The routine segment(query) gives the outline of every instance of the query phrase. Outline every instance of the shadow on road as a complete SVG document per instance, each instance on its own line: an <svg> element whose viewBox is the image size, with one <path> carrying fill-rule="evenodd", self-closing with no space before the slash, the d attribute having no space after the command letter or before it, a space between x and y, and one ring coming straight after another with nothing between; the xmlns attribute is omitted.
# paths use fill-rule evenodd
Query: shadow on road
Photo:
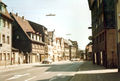
<svg viewBox="0 0 120 81"><path fill-rule="evenodd" d="M41 65L33 66L36 67L50 67L45 71L56 72L75 72L79 70L80 71L85 71L96 70L100 70L105 69L105 67L98 65L92 64L92 62L84 61L86 62L78 62L74 63L76 62L72 63L60 64L53 64ZM69 68L68 69L68 67L69 67Z"/></svg>
<svg viewBox="0 0 120 81"><path fill-rule="evenodd" d="M77 75L76 73L75 76L69 81L120 81L120 73L117 72L117 69L106 69L105 67L98 65L92 64L92 62L84 62L80 67L78 73L77 71Z"/></svg>
<svg viewBox="0 0 120 81"><path fill-rule="evenodd" d="M98 65L94 64L90 61L86 61L80 66L79 71L85 71L96 70L100 70L105 69L105 67Z"/></svg>
<svg viewBox="0 0 120 81"><path fill-rule="evenodd" d="M102 73L98 74L76 74L74 78L73 77L71 81L120 81L120 73Z"/></svg>
<svg viewBox="0 0 120 81"><path fill-rule="evenodd" d="M75 62L77 63L73 63L59 64L53 64L47 65L49 64L45 65L39 65L33 67L50 67L45 71L54 72L74 72L78 71L79 67L81 63L82 62Z"/></svg>
<svg viewBox="0 0 120 81"><path fill-rule="evenodd" d="M71 76L56 76L49 79L39 80L36 81L71 81L69 80L73 77Z"/></svg>

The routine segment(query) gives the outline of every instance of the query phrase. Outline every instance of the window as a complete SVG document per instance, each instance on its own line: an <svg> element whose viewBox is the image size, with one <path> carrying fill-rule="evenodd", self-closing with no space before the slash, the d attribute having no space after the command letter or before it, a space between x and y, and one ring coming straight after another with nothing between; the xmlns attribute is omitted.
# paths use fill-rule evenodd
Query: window
<svg viewBox="0 0 120 81"><path fill-rule="evenodd" d="M39 41L41 41L41 36L39 36Z"/></svg>
<svg viewBox="0 0 120 81"><path fill-rule="evenodd" d="M9 26L10 24L8 21L8 29L11 27Z"/></svg>
<svg viewBox="0 0 120 81"><path fill-rule="evenodd" d="M12 23L8 22L8 28L11 28L11 24Z"/></svg>
<svg viewBox="0 0 120 81"><path fill-rule="evenodd" d="M101 19L102 17L101 21L102 20L103 23L104 19L104 15L102 13Z"/></svg>
<svg viewBox="0 0 120 81"><path fill-rule="evenodd" d="M16 37L16 39L19 39L20 38L18 34Z"/></svg>
<svg viewBox="0 0 120 81"><path fill-rule="evenodd" d="M8 27L8 23L5 19L5 27Z"/></svg>
<svg viewBox="0 0 120 81"><path fill-rule="evenodd" d="M0 34L0 44L1 42L1 32Z"/></svg>
<svg viewBox="0 0 120 81"><path fill-rule="evenodd" d="M100 0L100 3L102 3L102 0Z"/></svg>
<svg viewBox="0 0 120 81"><path fill-rule="evenodd" d="M104 33L102 33L102 41L104 41Z"/></svg>
<svg viewBox="0 0 120 81"><path fill-rule="evenodd" d="M2 53L0 53L0 61L2 61Z"/></svg>
<svg viewBox="0 0 120 81"><path fill-rule="evenodd" d="M2 8L2 12L5 13L5 6L3 4Z"/></svg>
<svg viewBox="0 0 120 81"><path fill-rule="evenodd" d="M8 56L8 60L10 60L10 53L8 53L7 56Z"/></svg>
<svg viewBox="0 0 120 81"><path fill-rule="evenodd" d="M97 3L99 9L99 0L97 0Z"/></svg>
<svg viewBox="0 0 120 81"><path fill-rule="evenodd" d="M0 12L1 10L4 14L5 12L5 6L2 4L0 4Z"/></svg>
<svg viewBox="0 0 120 81"><path fill-rule="evenodd" d="M3 27L5 27L5 19L3 19Z"/></svg>
<svg viewBox="0 0 120 81"><path fill-rule="evenodd" d="M0 18L0 27L2 27L2 18Z"/></svg>
<svg viewBox="0 0 120 81"><path fill-rule="evenodd" d="M5 43L5 35L2 35L2 42Z"/></svg>
<svg viewBox="0 0 120 81"><path fill-rule="evenodd" d="M7 38L7 44L10 44L10 39L8 35Z"/></svg>
<svg viewBox="0 0 120 81"><path fill-rule="evenodd" d="M2 6L0 4L0 11L2 11Z"/></svg>
<svg viewBox="0 0 120 81"><path fill-rule="evenodd" d="M4 53L4 59L6 62L6 53Z"/></svg>
<svg viewBox="0 0 120 81"><path fill-rule="evenodd" d="M34 39L34 35L32 33L31 36L32 34L32 39Z"/></svg>
<svg viewBox="0 0 120 81"><path fill-rule="evenodd" d="M36 36L36 41L37 39L37 34Z"/></svg>

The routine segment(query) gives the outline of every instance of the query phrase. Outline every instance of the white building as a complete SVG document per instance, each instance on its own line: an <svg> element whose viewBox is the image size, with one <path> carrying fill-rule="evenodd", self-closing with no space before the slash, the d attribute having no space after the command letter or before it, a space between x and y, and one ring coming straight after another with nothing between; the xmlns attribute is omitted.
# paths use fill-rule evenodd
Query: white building
<svg viewBox="0 0 120 81"><path fill-rule="evenodd" d="M7 6L0 0L0 65L7 65L11 64L11 60L12 48L12 24L11 26L12 19L9 14L6 8Z"/></svg>

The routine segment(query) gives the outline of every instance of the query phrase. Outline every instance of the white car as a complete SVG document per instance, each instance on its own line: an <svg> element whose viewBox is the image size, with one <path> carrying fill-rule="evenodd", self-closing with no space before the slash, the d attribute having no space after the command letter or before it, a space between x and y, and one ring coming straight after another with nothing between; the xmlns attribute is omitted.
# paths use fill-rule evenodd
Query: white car
<svg viewBox="0 0 120 81"><path fill-rule="evenodd" d="M41 62L44 64L51 64L52 62L52 60L50 59L45 59Z"/></svg>

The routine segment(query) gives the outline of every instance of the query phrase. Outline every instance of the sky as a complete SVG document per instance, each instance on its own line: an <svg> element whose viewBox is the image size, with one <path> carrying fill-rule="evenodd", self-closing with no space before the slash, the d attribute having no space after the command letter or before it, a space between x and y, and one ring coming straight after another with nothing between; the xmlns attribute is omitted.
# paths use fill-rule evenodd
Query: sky
<svg viewBox="0 0 120 81"><path fill-rule="evenodd" d="M90 42L87 37L91 35L91 30L87 28L91 26L91 13L89 9L87 0L2 0L7 6L7 8L9 12L18 13L19 16L23 16L26 18L24 19L30 20L34 22L38 23L45 26L50 31L54 30L55 28L56 36L58 37L62 37L68 39L72 39L70 40L76 41L78 42L79 48L84 50L86 45ZM50 14L56 14L56 16L45 16L48 14L52 13Z"/></svg>

